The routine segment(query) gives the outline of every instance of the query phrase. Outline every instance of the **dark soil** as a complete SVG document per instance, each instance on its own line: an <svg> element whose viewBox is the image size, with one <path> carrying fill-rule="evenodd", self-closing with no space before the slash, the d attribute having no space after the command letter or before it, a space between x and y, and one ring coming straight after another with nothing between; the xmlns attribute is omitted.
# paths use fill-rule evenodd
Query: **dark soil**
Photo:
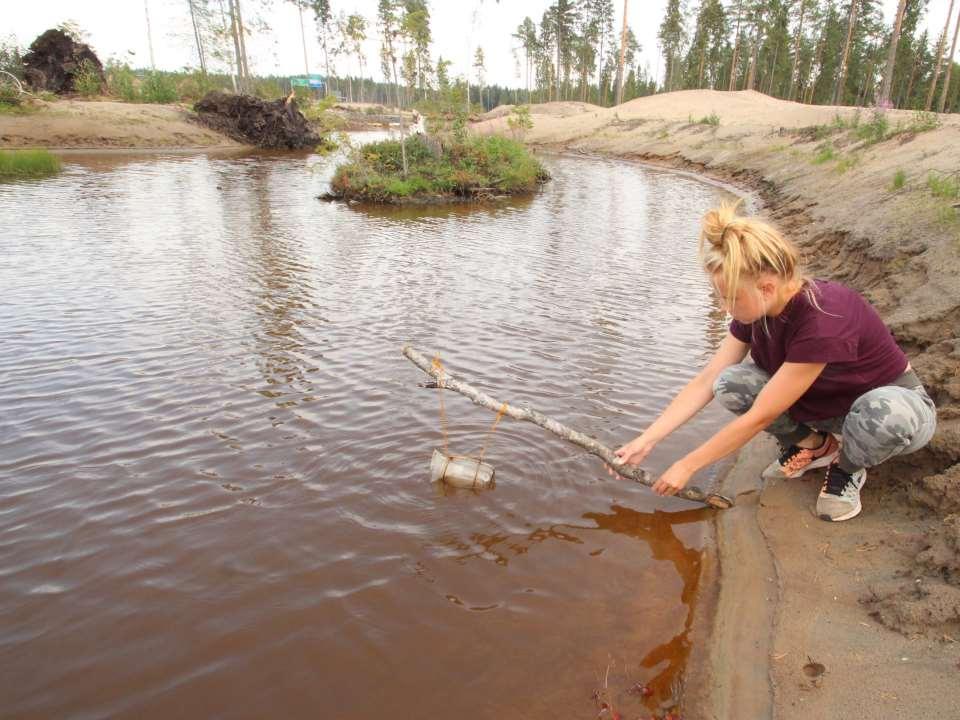
<svg viewBox="0 0 960 720"><path fill-rule="evenodd" d="M52 92L58 94L73 92L75 77L84 61L88 61L89 65L99 74L101 82L105 82L102 65L94 52L85 44L76 42L62 30L52 29L46 31L34 40L22 61L25 69L25 78L28 84L36 90Z"/></svg>
<svg viewBox="0 0 960 720"><path fill-rule="evenodd" d="M267 101L248 95L234 95L215 91L207 94L195 106L198 122L243 143L269 149L294 149L315 148L323 139L315 132L297 106L296 100L292 98Z"/></svg>

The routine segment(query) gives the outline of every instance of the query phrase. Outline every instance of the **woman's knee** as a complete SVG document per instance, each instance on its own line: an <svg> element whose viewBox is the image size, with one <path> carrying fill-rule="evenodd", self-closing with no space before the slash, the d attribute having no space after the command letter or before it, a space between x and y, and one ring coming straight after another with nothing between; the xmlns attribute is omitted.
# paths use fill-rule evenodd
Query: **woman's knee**
<svg viewBox="0 0 960 720"><path fill-rule="evenodd" d="M744 364L735 364L723 369L713 384L713 393L718 402L730 411L737 413L744 413L750 408L763 387L769 380L769 376L754 365Z"/></svg>
<svg viewBox="0 0 960 720"><path fill-rule="evenodd" d="M930 400L917 391L897 386L885 386L868 392L854 402L843 424L844 452L855 464L865 467L873 466L895 455L913 452L925 446L931 439L936 426L936 413Z"/></svg>

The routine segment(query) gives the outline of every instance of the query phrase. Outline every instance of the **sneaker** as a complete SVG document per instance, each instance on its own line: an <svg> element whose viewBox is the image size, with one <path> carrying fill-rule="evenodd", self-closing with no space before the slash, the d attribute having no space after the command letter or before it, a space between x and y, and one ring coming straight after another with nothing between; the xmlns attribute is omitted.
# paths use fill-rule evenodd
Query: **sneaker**
<svg viewBox="0 0 960 720"><path fill-rule="evenodd" d="M842 469L836 464L832 464L828 467L825 480L816 504L816 513L819 518L826 521L841 521L850 519L861 513L860 491L866 480L866 469L860 469L851 475Z"/></svg>
<svg viewBox="0 0 960 720"><path fill-rule="evenodd" d="M827 433L821 446L817 448L802 448L794 445L782 450L781 455L761 474L765 479L791 479L799 477L809 470L828 466L838 458L840 450L839 442L831 433Z"/></svg>

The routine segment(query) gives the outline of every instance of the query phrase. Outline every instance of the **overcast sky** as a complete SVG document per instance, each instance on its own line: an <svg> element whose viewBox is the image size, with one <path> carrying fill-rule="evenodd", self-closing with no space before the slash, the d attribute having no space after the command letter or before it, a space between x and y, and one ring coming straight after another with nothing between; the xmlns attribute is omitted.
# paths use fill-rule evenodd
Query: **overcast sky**
<svg viewBox="0 0 960 720"><path fill-rule="evenodd" d="M114 56L128 61L132 66L150 66L145 6L149 8L156 67L171 70L197 64L186 0L93 0L1 0L6 5L0 36L10 33L25 47L41 32L68 19L75 21L89 34L90 43L102 61ZM453 62L452 75L461 75L471 64L472 53L477 44L483 47L486 59L488 84L523 85L516 73L512 50L516 43L510 36L526 15L538 23L552 0L485 0L430 0L433 53ZM305 72L297 11L288 0L272 0L264 16L272 27L269 33L258 34L247 44L252 70L260 74L294 75ZM662 63L658 56L656 34L667 0L630 0L629 22L642 45L641 61L648 63L651 73L663 73ZM378 42L374 30L377 0L330 0L334 12L359 12L368 18L367 67L380 79ZM945 20L949 0L931 0L925 22L931 29L931 36L936 38ZM311 72L322 73L321 54L311 16L305 13L308 36L308 56ZM881 0L887 22L891 22L898 0ZM621 22L623 1L615 0L618 30ZM243 0L243 7L250 11L264 0ZM351 62L340 60L340 71L356 70ZM689 6L697 0L687 0Z"/></svg>

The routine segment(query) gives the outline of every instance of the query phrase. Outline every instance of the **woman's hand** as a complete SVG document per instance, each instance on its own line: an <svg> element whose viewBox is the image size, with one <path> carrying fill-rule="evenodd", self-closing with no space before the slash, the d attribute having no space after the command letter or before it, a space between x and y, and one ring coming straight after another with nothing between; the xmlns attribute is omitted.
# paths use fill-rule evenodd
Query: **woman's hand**
<svg viewBox="0 0 960 720"><path fill-rule="evenodd" d="M669 496L674 495L680 490L686 486L693 474L693 472L682 460L675 463L665 472L659 477L652 487L653 492L662 496Z"/></svg>
<svg viewBox="0 0 960 720"><path fill-rule="evenodd" d="M648 437L646 431L633 440L619 448L613 453L621 460L623 464L638 465L646 458L655 446L656 442ZM607 469L609 474L614 477L619 477L615 467L607 465Z"/></svg>

